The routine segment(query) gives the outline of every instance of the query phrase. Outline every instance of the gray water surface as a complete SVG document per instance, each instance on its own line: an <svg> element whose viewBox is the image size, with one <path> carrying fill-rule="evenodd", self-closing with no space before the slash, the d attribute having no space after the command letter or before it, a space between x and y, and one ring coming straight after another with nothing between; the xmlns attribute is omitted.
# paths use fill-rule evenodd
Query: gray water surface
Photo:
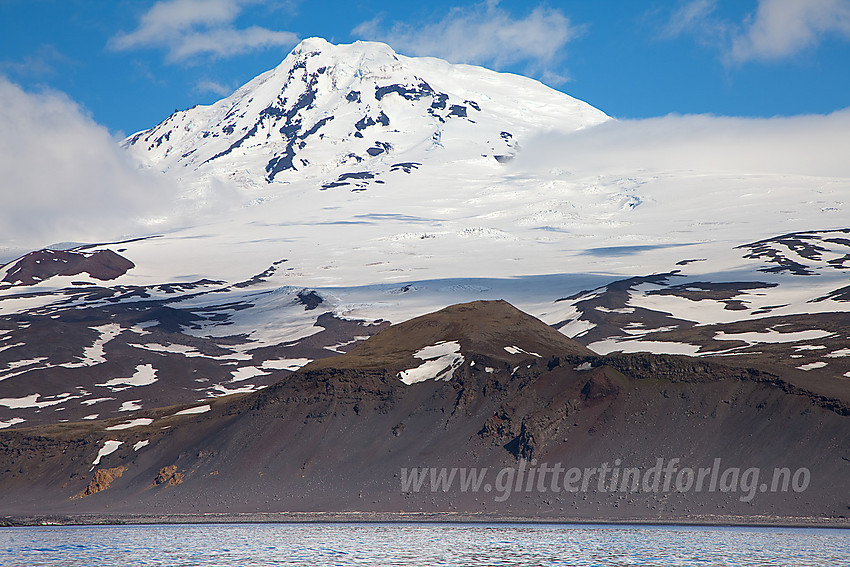
<svg viewBox="0 0 850 567"><path fill-rule="evenodd" d="M4 566L227 566L268 566L287 565L476 566L525 565L625 566L629 565L666 566L850 566L850 530L818 529L627 526L422 524L209 524L199 525L96 526L0 528L0 564Z"/></svg>

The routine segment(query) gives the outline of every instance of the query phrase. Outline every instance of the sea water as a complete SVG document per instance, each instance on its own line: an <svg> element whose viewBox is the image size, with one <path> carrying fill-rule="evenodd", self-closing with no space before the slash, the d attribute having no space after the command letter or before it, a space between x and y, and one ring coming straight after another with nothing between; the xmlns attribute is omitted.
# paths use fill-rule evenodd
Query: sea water
<svg viewBox="0 0 850 567"><path fill-rule="evenodd" d="M464 524L226 524L34 527L0 528L0 566L71 566L261 566L284 565L473 566L523 565L628 566L835 566L850 565L850 530L818 529L700 527Z"/></svg>

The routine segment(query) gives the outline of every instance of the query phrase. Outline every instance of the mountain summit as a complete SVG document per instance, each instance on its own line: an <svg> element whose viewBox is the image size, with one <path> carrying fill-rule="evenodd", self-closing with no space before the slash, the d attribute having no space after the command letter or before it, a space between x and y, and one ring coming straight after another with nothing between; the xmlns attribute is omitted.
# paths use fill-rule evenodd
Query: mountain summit
<svg viewBox="0 0 850 567"><path fill-rule="evenodd" d="M495 163L511 159L524 136L535 129L571 131L600 123L610 118L591 106L527 78L467 65L454 65L435 58L412 58L398 55L386 44L360 41L347 45L333 45L322 39L312 38L302 41L277 67L255 78L227 98L209 106L198 106L175 113L157 126L130 136L123 144L135 154L162 171L174 171L190 180L229 179L247 187L315 176L326 178L325 189L348 184L347 180L376 179L388 171L410 171L420 166L432 152L440 153L440 161L490 160Z"/></svg>

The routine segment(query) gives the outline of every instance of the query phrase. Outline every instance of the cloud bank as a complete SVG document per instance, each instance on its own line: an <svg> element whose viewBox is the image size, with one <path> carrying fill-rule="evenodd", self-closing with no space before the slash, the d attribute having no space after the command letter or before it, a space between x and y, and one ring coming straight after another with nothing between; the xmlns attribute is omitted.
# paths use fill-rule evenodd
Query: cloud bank
<svg viewBox="0 0 850 567"><path fill-rule="evenodd" d="M224 58L266 48L278 46L291 46L298 41L298 35L287 31L276 31L257 26L239 29L234 26L234 22L248 4L256 4L258 0L163 0L154 4L151 9L141 16L138 27L133 32L117 34L111 38L108 45L111 49L120 51L144 48L166 48L166 61L170 63L186 62L203 56Z"/></svg>
<svg viewBox="0 0 850 567"><path fill-rule="evenodd" d="M818 45L825 37L834 34L850 39L850 0L761 0L754 16L746 26L744 32L734 38L730 54L731 58L738 62L753 60L777 60L791 56L805 49Z"/></svg>
<svg viewBox="0 0 850 567"><path fill-rule="evenodd" d="M575 25L559 10L540 5L523 18L516 18L498 5L498 1L492 0L470 6L451 8L442 20L421 26L398 22L387 26L379 18L365 22L353 29L352 34L363 39L386 42L399 52L410 55L439 57L454 63L466 63L489 66L497 69L516 64L525 64L530 74L538 75L551 82L563 82L566 78L552 73L548 68L559 61L564 55L565 46L582 32L584 28Z"/></svg>
<svg viewBox="0 0 850 567"><path fill-rule="evenodd" d="M846 178L850 181L850 136L850 108L832 114L763 119L720 117L705 115L677 115L641 120L612 121L574 133L549 133L528 141L512 165L522 170L544 167L557 167L579 173L594 174L618 173L641 170L651 172L693 171L699 173L780 174Z"/></svg>
<svg viewBox="0 0 850 567"><path fill-rule="evenodd" d="M173 209L177 189L161 176L138 168L106 129L87 117L75 103L62 94L54 92L30 93L0 76L0 177L0 249L31 249L63 241L105 241L149 233L162 227L164 216Z"/></svg>
<svg viewBox="0 0 850 567"><path fill-rule="evenodd" d="M717 16L717 0L690 0L673 14L666 28L667 35L674 37L686 33L694 35L699 43L719 48L728 63L741 64L752 61L778 61L794 56L807 49L815 48L827 38L836 36L846 40L850 39L850 0L759 0L756 10L742 21L734 22Z"/></svg>

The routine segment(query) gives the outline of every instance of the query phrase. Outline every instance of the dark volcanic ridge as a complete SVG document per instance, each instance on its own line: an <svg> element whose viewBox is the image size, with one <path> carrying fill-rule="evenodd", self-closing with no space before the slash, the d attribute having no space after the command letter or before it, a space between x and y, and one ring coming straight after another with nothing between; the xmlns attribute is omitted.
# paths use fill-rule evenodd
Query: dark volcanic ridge
<svg viewBox="0 0 850 567"><path fill-rule="evenodd" d="M114 284L110 286L83 280L58 289L14 291L0 297L0 308L22 302L24 309L10 309L0 317L0 429L115 417L133 418L137 410L202 401L219 396L255 391L276 382L310 361L339 354L389 324L338 318L318 291L301 288L256 289L287 260L281 260L251 279L233 284L211 279L146 286ZM253 320L239 325L240 313L260 310L271 303L270 311L284 313L274 321L291 327L289 333L275 328L268 338L251 336ZM12 264L10 273L23 274L21 266L41 266L40 257L83 257L82 253L42 250ZM100 251L85 257L91 260L109 252ZM51 262L48 272L57 271Z"/></svg>
<svg viewBox="0 0 850 567"><path fill-rule="evenodd" d="M28 254L6 265L0 267L0 271L3 275L0 285L13 286L18 285L29 286L56 276L74 276L85 274L96 280L104 281L113 280L125 274L129 270L135 267L134 263L109 249L103 249L92 252L69 250L60 250L42 249Z"/></svg>
<svg viewBox="0 0 850 567"><path fill-rule="evenodd" d="M691 357L632 354L596 355L505 302L477 302L455 306L387 328L342 355L310 363L259 392L217 398L204 403L136 412L131 419L110 419L0 432L0 504L6 515L60 514L361 513L565 519L716 521L717 517L794 518L841 523L848 516L847 476L850 471L850 393L843 387L826 394L809 375L786 377L783 373ZM680 467L738 469L736 477L724 476L728 490L672 490L597 480L601 467L650 471L660 460ZM557 464L598 475L579 491L553 490L548 481L504 484L505 470L527 471ZM430 471L484 470L489 488L431 487ZM758 470L768 488L774 471L786 469L797 484L762 491L759 483L749 491L738 481L744 470ZM426 478L417 491L409 483L414 468ZM425 378L405 383L418 370Z"/></svg>
<svg viewBox="0 0 850 567"><path fill-rule="evenodd" d="M0 302L0 429L113 417L133 417L135 411L174 404L199 402L218 396L259 391L306 364L353 349L388 322L349 319L347 303L334 295L339 291L286 285L296 273L287 258L279 259L254 276L234 283L210 278L150 285L127 285L123 277L107 283L94 278L112 276L133 262L119 254L121 243L112 243L118 253L101 245L80 245L66 251L40 250L4 266L0 273L6 280ZM636 352L680 353L775 372L792 381L818 385L826 396L850 383L850 325L843 291L847 288L843 258L850 253L848 229L788 234L742 246L753 269L735 273L736 277L688 275L688 263L673 271L624 279L559 299L554 288L550 310L563 316L547 318L564 336L559 344L536 345L548 333L536 328L530 352L564 351L567 337L597 353ZM410 320L407 340L433 338L426 353L460 364L460 350L479 347L466 341L489 341L496 330L478 331L459 318L452 326L426 331ZM424 281L371 290L370 301L389 293L392 303L414 302L435 283ZM414 350L390 352L400 344L363 354L380 365L387 361L397 366L420 360ZM429 371L411 364L404 379L411 384ZM506 330L522 323L507 317ZM805 266L777 272L772 266Z"/></svg>
<svg viewBox="0 0 850 567"><path fill-rule="evenodd" d="M848 285L846 260L850 257L850 228L792 233L739 246L742 260L751 263L748 269L708 274L688 274L691 260L677 262L678 269L656 274L626 278L555 300L573 306L578 314L553 325L596 352L672 352L711 358L739 358L754 367L782 366L782 372L820 374L824 378L840 382L850 379L850 351L848 347Z"/></svg>

